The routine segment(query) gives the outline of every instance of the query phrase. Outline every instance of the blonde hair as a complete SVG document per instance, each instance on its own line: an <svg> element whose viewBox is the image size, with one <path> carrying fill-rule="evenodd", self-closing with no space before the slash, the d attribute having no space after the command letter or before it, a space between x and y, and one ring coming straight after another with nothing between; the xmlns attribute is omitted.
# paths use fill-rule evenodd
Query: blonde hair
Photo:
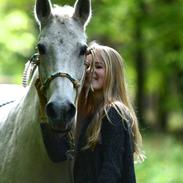
<svg viewBox="0 0 183 183"><path fill-rule="evenodd" d="M104 63L105 71L105 79L103 89L102 99L100 104L95 111L97 111L93 116L92 120L89 125L86 132L87 138L87 145L83 148L94 148L96 144L100 139L100 132L102 123L102 119L105 115L108 117L107 113L109 108L113 106L123 119L130 123L132 131L133 140L134 148L134 152L137 156L136 157L142 159L141 153L140 146L141 148L142 140L141 135L139 130L137 118L129 99L126 86L124 75L124 66L123 60L119 53L111 47L105 46L100 45L96 43L92 43L89 47L89 54L91 49L92 51L93 63L96 58L99 54ZM78 108L78 112L76 130L76 138L80 132L81 124L85 116L87 116L93 109L93 99L94 95L91 89L87 94L87 88L83 87L81 90L78 100L77 106ZM118 81L117 83L114 81Z"/></svg>

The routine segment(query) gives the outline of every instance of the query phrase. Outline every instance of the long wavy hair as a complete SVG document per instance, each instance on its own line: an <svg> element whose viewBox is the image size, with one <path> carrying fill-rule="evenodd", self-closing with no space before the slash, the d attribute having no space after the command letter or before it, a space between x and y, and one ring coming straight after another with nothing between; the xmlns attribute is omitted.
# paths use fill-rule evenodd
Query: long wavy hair
<svg viewBox="0 0 183 183"><path fill-rule="evenodd" d="M92 114L91 122L90 122L86 132L87 140L84 149L89 148L94 148L97 143L99 142L100 138L100 133L102 124L102 120L105 115L109 118L107 114L109 107L113 106L120 115L124 119L128 122L131 127L134 151L134 155L138 155L136 157L141 160L143 158L141 155L141 148L142 140L138 125L138 123L136 115L129 99L125 80L124 73L124 62L122 58L118 52L112 48L107 46L100 45L96 43L89 44L88 54L92 54L93 61L92 59L93 71L90 67L90 77L92 77L92 73L94 70L95 64L95 60L98 60L97 56L100 55L100 59L104 62L105 72L104 86L103 87L100 103L94 108L95 92L92 87L91 83L87 78L87 82L84 78L84 83L79 95L77 106L78 111L76 129L76 138L77 140L81 128L83 124L84 119Z"/></svg>

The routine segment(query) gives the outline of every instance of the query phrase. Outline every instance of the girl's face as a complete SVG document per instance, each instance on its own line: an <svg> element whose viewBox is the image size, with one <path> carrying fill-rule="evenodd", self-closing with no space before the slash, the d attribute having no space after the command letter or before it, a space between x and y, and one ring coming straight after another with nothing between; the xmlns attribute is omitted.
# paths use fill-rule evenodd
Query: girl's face
<svg viewBox="0 0 183 183"><path fill-rule="evenodd" d="M96 58L95 63L95 64L93 76L91 82L92 87L94 90L95 91L102 91L104 85L105 75L105 66L100 54L99 53L98 55L96 50L95 60ZM86 59L86 63L87 61L89 65L91 64L92 60L92 56L93 55L89 54Z"/></svg>

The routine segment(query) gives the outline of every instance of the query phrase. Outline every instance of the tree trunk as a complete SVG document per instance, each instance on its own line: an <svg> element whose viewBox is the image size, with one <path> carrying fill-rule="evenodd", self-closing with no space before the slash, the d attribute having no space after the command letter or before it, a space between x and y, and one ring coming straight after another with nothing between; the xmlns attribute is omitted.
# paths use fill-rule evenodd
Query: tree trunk
<svg viewBox="0 0 183 183"><path fill-rule="evenodd" d="M143 2L140 2L139 5L139 9L141 10L139 15L137 15L136 20L136 24L135 37L134 41L139 44L136 46L135 55L135 64L137 75L136 95L137 114L138 119L141 127L145 127L146 126L144 116L144 112L145 108L144 104L145 96L145 90L144 86L145 82L145 74L146 66L144 53L142 47L143 41L142 32L142 28L141 23L143 18L145 14L145 9L143 5Z"/></svg>

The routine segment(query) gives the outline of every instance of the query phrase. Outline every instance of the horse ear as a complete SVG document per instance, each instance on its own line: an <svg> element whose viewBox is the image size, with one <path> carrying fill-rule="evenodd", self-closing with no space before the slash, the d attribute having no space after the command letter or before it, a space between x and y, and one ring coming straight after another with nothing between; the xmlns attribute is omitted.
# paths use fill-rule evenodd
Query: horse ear
<svg viewBox="0 0 183 183"><path fill-rule="evenodd" d="M50 17L51 13L52 5L50 1L51 0L36 0L34 11L35 13L35 17L39 25L43 25L47 20Z"/></svg>
<svg viewBox="0 0 183 183"><path fill-rule="evenodd" d="M75 18L81 22L83 26L86 26L88 23L90 19L91 15L91 0L77 0L75 3L74 7L75 9L74 11L73 18Z"/></svg>

